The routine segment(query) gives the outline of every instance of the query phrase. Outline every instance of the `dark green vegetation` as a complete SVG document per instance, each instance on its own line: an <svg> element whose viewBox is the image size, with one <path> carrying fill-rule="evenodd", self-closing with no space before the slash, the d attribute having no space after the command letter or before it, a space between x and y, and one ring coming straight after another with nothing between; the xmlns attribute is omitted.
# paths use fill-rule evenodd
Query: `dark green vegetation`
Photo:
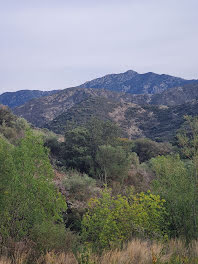
<svg viewBox="0 0 198 264"><path fill-rule="evenodd" d="M57 253L74 251L80 264L84 259L89 260L91 251L101 255L104 250L109 250L113 248L121 248L125 242L140 239L167 241L172 238L182 238L188 243L197 238L198 204L197 178L198 162L198 119L187 117L185 122L177 136L177 147L173 147L167 143L158 143L148 139L141 139L131 140L122 137L122 132L116 124L109 121L91 118L85 126L83 122L79 125L72 121L67 123L64 134L64 140L46 131L33 130L24 120L15 116L5 107L0 108L0 203L0 224L1 250L7 248L7 253L14 257L11 244L26 241L31 245L31 253L28 257L30 263L38 262L39 256L53 250Z"/></svg>
<svg viewBox="0 0 198 264"><path fill-rule="evenodd" d="M63 133L68 121L72 121L78 124L85 125L90 118L94 116L102 120L110 120L115 122L119 125L123 132L123 136L126 137L133 138L146 137L156 141L165 141L174 140L177 131L183 123L183 117L185 114L194 116L198 114L198 102L196 101L176 106L172 106L168 107L164 106L146 105L142 105L142 106L129 103L118 103L114 101L107 100L106 98L96 97L92 97L74 106L67 111L57 117L52 121L48 123L45 127L57 133Z"/></svg>
<svg viewBox="0 0 198 264"><path fill-rule="evenodd" d="M164 75L160 77L168 86L162 89L170 89L159 94L155 94L161 84L155 79L159 77L151 73L141 76L133 72L129 72L122 76L108 76L94 83L112 84L115 80L119 84L129 82L132 75L138 81L140 77L151 84L146 92L154 94L134 95L107 91L100 89L82 88L71 88L49 96L33 100L15 109L15 113L26 118L41 129L32 128L22 117L18 118L5 106L0 106L0 252L6 252L11 259L16 259L16 251L12 251L20 243L29 245L26 251L28 261L19 263L64 263L63 260L57 261L55 256L65 256L65 263L138 263L138 259L123 261L105 260L104 252L114 249L127 251L126 243L137 245L139 240L160 244L161 250L158 256L153 248L146 246L151 256L149 262L145 260L141 263L194 263L196 255L191 255L193 245L198 238L198 189L198 136L197 101L198 87L196 83L171 89L171 84L184 81L180 79L173 79ZM159 255L168 254L168 248L171 244L172 239L183 239L188 250L184 257L175 252L163 261ZM68 257L73 250L73 262L69 262ZM98 259L102 255L103 262ZM157 84L154 88L152 81ZM187 116L183 118L186 113L192 117ZM60 134L53 134L50 130ZM47 256L52 258L47 260ZM93 260L94 255L97 259Z"/></svg>
<svg viewBox="0 0 198 264"><path fill-rule="evenodd" d="M171 88L161 93L152 95L148 94L138 95L139 94L118 93L105 90L86 88L73 88L64 90L56 94L38 99L33 100L20 107L13 109L16 114L23 117L37 127L45 127L57 133L63 134L68 121L72 121L80 125L86 124L90 117L96 117L102 120L110 120L117 123L121 128L123 132L123 136L132 139L142 137L146 137L156 141L173 141L177 131L183 122L183 116L186 114L193 116L198 114L197 100L198 94L198 87L197 82L180 87Z"/></svg>

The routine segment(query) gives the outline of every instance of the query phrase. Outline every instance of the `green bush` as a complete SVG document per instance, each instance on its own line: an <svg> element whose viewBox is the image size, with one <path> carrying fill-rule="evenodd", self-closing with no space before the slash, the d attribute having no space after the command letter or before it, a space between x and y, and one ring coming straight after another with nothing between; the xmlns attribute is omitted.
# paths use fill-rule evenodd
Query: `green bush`
<svg viewBox="0 0 198 264"><path fill-rule="evenodd" d="M172 237L184 237L188 239L192 239L196 235L194 223L198 221L198 204L194 205L194 201L196 193L196 189L194 185L193 179L194 169L192 162L187 163L181 160L179 156L163 156L155 158L151 160L151 166L156 175L156 179L153 181L152 186L154 192L162 197L167 201L165 205L166 209L169 214L167 221L169 224L169 232Z"/></svg>
<svg viewBox="0 0 198 264"><path fill-rule="evenodd" d="M119 195L115 197L112 196L110 190L105 189L102 194L101 198L92 199L89 204L88 211L84 216L82 222L82 238L91 244L94 249L100 249L109 248L113 245L119 245L128 240L132 237L141 235L145 237L154 237L163 235L164 221L164 217L165 213L164 204L165 201L160 199L160 197L149 193L141 193L136 195L130 194L129 197Z"/></svg>
<svg viewBox="0 0 198 264"><path fill-rule="evenodd" d="M43 147L43 143L40 138L33 135L31 131L27 131L26 135L16 147L10 145L0 137L0 220L0 235L5 242L9 238L18 241L25 239L26 237L37 240L35 236L31 238L32 230L37 226L46 226L46 230L49 223L53 224L62 222L62 211L66 209L66 204L63 197L57 191L52 181L53 175L53 171L48 158L48 151Z"/></svg>
<svg viewBox="0 0 198 264"><path fill-rule="evenodd" d="M70 231L65 229L65 228L64 224L59 224L55 225L54 223L45 221L47 222L43 223L40 224L36 225L35 225L31 231L31 238L36 242L36 246L37 250L44 252L47 251L53 251L57 252L70 251L77 240L77 237Z"/></svg>
<svg viewBox="0 0 198 264"><path fill-rule="evenodd" d="M140 162L144 162L150 159L159 155L164 155L169 154L172 150L172 148L170 144L168 143L158 143L149 139L145 138L141 138L134 141L134 146L132 147L132 151L135 152L136 152L139 157Z"/></svg>
<svg viewBox="0 0 198 264"><path fill-rule="evenodd" d="M93 190L96 186L96 181L92 178L85 174L82 174L74 170L72 171L67 172L68 176L68 177L64 179L63 183L66 189L69 191L70 195L71 196L78 200L87 200L93 192Z"/></svg>

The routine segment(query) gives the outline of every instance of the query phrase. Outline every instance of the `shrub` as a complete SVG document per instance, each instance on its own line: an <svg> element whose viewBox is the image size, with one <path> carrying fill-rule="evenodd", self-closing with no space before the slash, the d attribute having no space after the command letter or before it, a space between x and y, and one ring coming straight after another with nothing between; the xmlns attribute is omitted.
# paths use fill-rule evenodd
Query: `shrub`
<svg viewBox="0 0 198 264"><path fill-rule="evenodd" d="M64 185L67 190L69 191L70 195L71 196L78 200L87 200L90 196L96 186L96 181L92 178L85 174L82 174L74 170L69 172L68 171L69 177L64 179L63 182Z"/></svg>
<svg viewBox="0 0 198 264"><path fill-rule="evenodd" d="M100 249L109 248L113 245L119 245L128 240L133 236L141 235L149 237L159 236L163 235L164 216L165 212L163 205L165 201L160 199L161 198L150 193L141 193L136 195L130 194L129 197L119 195L115 197L111 197L111 190L105 189L102 194L101 198L92 199L89 204L88 211L84 216L82 222L82 237L85 241L90 242L94 249Z"/></svg>
<svg viewBox="0 0 198 264"><path fill-rule="evenodd" d="M60 193L58 193L52 181L53 173L48 157L48 151L43 147L43 143L40 138L36 137L29 131L28 131L25 138L22 139L19 145L15 147L7 144L7 142L0 138L0 220L0 234L5 242L9 237L16 241L22 240L27 237L37 240L35 236L31 238L32 230L39 225L48 227L50 222L53 226L57 222L61 223L62 219L62 210L66 210L66 204Z"/></svg>
<svg viewBox="0 0 198 264"><path fill-rule="evenodd" d="M164 155L170 153L172 150L172 148L170 144L166 143L158 143L149 139L142 138L140 139L135 140L134 145L132 148L132 151L137 153L139 157L140 162L143 162L148 160L159 155Z"/></svg>

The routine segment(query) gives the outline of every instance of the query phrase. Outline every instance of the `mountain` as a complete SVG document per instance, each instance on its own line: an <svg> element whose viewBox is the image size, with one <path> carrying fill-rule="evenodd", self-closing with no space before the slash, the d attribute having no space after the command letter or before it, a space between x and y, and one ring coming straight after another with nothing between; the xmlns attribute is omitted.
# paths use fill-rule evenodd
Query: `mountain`
<svg viewBox="0 0 198 264"><path fill-rule="evenodd" d="M165 91L161 94L147 95L136 95L114 92L104 90L87 88L74 88L66 89L58 93L45 97L34 99L21 106L14 109L14 113L25 118L34 125L40 127L45 127L57 133L64 133L65 127L68 121L73 121L79 125L86 124L87 120L92 116L98 117L103 120L111 120L117 123L123 129L123 136L130 138L147 137L159 141L169 140L174 137L176 131L183 122L183 115L188 114L193 116L198 114L198 100L195 99L198 97L198 85L192 84L182 87L178 87Z"/></svg>
<svg viewBox="0 0 198 264"><path fill-rule="evenodd" d="M190 102L195 99L198 99L198 83L190 83L192 84L187 84L183 86L176 87L166 90L163 92L159 94L155 94L151 97L149 102L150 104L159 105L164 105L171 106L183 104L189 102Z"/></svg>
<svg viewBox="0 0 198 264"><path fill-rule="evenodd" d="M52 95L40 98L34 99L21 106L17 107L13 110L15 114L23 117L36 126L41 127L55 118L61 114L67 111L72 107L92 97L99 97L106 98L111 101L116 102L124 101L126 102L130 102L133 100L137 103L146 103L144 102L151 99L147 95L143 96L133 95L121 93L111 92L112 91L93 89L70 88L61 91Z"/></svg>
<svg viewBox="0 0 198 264"><path fill-rule="evenodd" d="M187 80L163 74L160 75L152 72L141 74L131 70L124 73L107 75L101 78L98 78L91 81L85 83L75 88L81 88L105 90L118 92L135 95L131 101L138 103L148 103L151 99L150 95L158 94L175 87L181 87L186 84L198 84L198 80ZM46 91L30 90L20 90L22 91L4 93L0 95L0 103L9 106L11 109L24 104L32 99L55 94L61 90ZM156 97L156 101L159 101L158 97ZM155 101L152 102L155 104ZM166 97L166 93L164 97ZM165 103L168 104L168 102Z"/></svg>
<svg viewBox="0 0 198 264"><path fill-rule="evenodd" d="M189 83L198 82L197 80L187 80L180 78L164 74L158 74L150 72L142 74L136 72L131 70L127 71L128 72L117 74L112 74L84 83L78 87L85 88L104 89L119 92L123 92L133 94L153 94L160 93L170 88L175 87L182 86Z"/></svg>
<svg viewBox="0 0 198 264"><path fill-rule="evenodd" d="M92 115L103 120L109 120L113 121L119 125L123 132L123 136L132 139L142 137L146 137L158 141L162 141L173 140L176 132L184 122L183 115L191 115L193 116L198 115L198 100L194 100L191 104L188 103L176 106L172 106L144 105L141 106L133 103L125 102L116 102L103 97L93 97L81 102L81 103L75 105L55 118L44 126L57 133L64 133L67 122L72 121L80 125L85 125Z"/></svg>
<svg viewBox="0 0 198 264"><path fill-rule="evenodd" d="M48 96L58 92L58 90L48 91L30 90L19 90L21 91L13 92L7 92L0 95L0 104L6 105L12 108L25 104L28 101L34 98L39 98L44 96Z"/></svg>
<svg viewBox="0 0 198 264"><path fill-rule="evenodd" d="M33 99L13 109L15 114L23 117L37 127L45 127L57 133L64 133L67 122L72 120L78 124L85 124L92 115L104 120L111 120L117 123L123 129L123 136L130 138L145 137L151 138L158 141L173 138L176 131L183 122L183 117L185 114L194 115L198 115L198 81L194 80L190 81L175 77L163 74L161 75L153 73L139 74L133 71L128 71L124 73L108 75L86 83L78 87L71 88L60 91L51 95Z"/></svg>

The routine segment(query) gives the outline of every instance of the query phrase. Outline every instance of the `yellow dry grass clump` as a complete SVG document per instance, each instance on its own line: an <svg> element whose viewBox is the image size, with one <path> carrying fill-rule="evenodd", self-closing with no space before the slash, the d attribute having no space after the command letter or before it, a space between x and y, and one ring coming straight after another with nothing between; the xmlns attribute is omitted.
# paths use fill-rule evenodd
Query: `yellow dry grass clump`
<svg viewBox="0 0 198 264"><path fill-rule="evenodd" d="M16 248L11 257L5 256L0 256L0 264L26 264L30 263L41 264L170 264L184 264L198 264L198 242L194 240L188 248L187 248L182 240L171 240L167 243L163 244L159 242L144 241L136 239L129 243L121 250L117 249L105 252L100 256L92 254L88 251L82 256L79 254L77 258L71 253L61 253L49 252L39 258L33 262L30 262L29 258L31 254L31 250L27 251L27 248Z"/></svg>

